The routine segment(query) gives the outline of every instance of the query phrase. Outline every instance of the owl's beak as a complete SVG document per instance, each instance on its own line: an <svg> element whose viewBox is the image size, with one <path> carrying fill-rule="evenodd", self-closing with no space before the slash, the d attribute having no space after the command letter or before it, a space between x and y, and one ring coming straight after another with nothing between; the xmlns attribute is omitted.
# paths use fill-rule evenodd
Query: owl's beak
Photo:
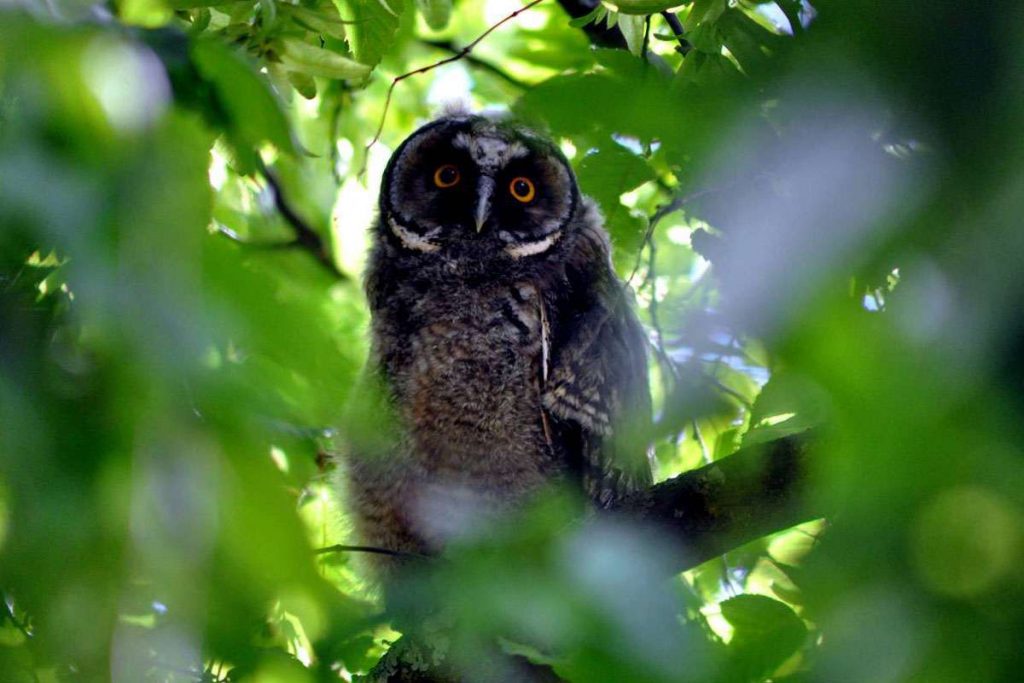
<svg viewBox="0 0 1024 683"><path fill-rule="evenodd" d="M480 234L489 214L491 200L495 185L493 178L486 176L481 176L479 181L478 190L478 198L475 216L476 233Z"/></svg>

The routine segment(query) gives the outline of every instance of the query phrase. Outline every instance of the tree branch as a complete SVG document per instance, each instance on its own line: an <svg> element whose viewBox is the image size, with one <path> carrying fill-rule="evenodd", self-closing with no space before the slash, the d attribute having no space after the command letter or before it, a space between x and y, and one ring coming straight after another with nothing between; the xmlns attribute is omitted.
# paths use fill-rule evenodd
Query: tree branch
<svg viewBox="0 0 1024 683"><path fill-rule="evenodd" d="M279 181L270 169L260 161L260 172L266 180L272 192L276 209L295 232L296 236L294 242L284 243L288 246L296 246L304 249L314 256L332 275L339 279L345 280L349 277L337 267L327 249L321 236L300 217L287 200Z"/></svg>
<svg viewBox="0 0 1024 683"><path fill-rule="evenodd" d="M423 39L420 41L424 44L449 53L453 55L461 55L464 60L470 64L483 70L497 77L516 88L523 90L528 89L531 85L514 77L493 64L470 53L463 54L462 48L459 48L449 40L437 40Z"/></svg>
<svg viewBox="0 0 1024 683"><path fill-rule="evenodd" d="M763 536L824 516L826 511L810 508L804 495L808 476L808 451L819 438L816 432L808 432L741 449L727 457L663 482L620 501L612 511L640 521L653 523L666 531L685 548L685 555L679 559L678 570L685 570Z"/></svg>
<svg viewBox="0 0 1024 683"><path fill-rule="evenodd" d="M383 555L395 557L401 557L421 559L430 559L430 557L422 554L394 550L375 546L336 544L328 546L322 547L314 549L314 555L327 554L337 552L358 552Z"/></svg>
<svg viewBox="0 0 1024 683"><path fill-rule="evenodd" d="M692 45L685 37L684 27L678 17L673 12L665 11L660 13L669 25L679 44L677 49L681 54L685 55L692 49Z"/></svg>
<svg viewBox="0 0 1024 683"><path fill-rule="evenodd" d="M684 550L670 570L684 571L763 536L824 516L824 511L811 508L804 494L808 477L808 450L819 438L815 431L804 433L741 449L734 454L656 485L620 501L608 513L664 529ZM461 680L451 668L445 647L435 647L428 636L407 633L394 644L363 681L402 683L414 681L438 683ZM502 654L501 663L516 670L514 680L547 682L560 680L549 668L530 664L521 658Z"/></svg>
<svg viewBox="0 0 1024 683"><path fill-rule="evenodd" d="M685 195L677 195L668 203L658 207L648 220L648 225L643 237L640 249L638 251L636 261L632 270L626 281L626 286L631 286L633 281L639 270L642 263L643 249L646 247L650 248L653 244L652 240L658 223L668 215L683 208L688 202L718 190L718 188L704 188Z"/></svg>
<svg viewBox="0 0 1024 683"><path fill-rule="evenodd" d="M367 676L357 679L365 683L457 683L464 680L484 680L517 681L524 683L559 683L563 681L549 667L532 663L520 656L504 654L496 649L481 656L478 674L485 674L486 678L478 676L463 676L453 668L448 656L449 644L445 638L435 639L421 635L405 634L391 645Z"/></svg>
<svg viewBox="0 0 1024 683"><path fill-rule="evenodd" d="M467 57L475 47L494 31L507 22L537 5L544 0L532 0L532 1L507 15L497 22L489 27L474 40L451 56L423 67L418 68L402 74L394 78L387 91L383 109L377 129L373 137L366 147L367 151L373 147L379 139L383 129L395 87L402 81L413 76L427 73L441 66Z"/></svg>

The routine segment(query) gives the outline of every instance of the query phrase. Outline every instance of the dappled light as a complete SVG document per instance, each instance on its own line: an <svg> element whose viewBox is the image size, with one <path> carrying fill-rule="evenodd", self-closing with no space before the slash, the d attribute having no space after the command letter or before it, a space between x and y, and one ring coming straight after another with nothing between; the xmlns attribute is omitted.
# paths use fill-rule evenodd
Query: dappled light
<svg viewBox="0 0 1024 683"><path fill-rule="evenodd" d="M296 682L329 681L1004 681L1017 679L1024 659L1024 148L1024 14L1017 3L667 0L257 0L19 0L0 4L0 681ZM460 107L521 123L563 154L581 193L595 200L612 245L610 262L642 324L653 409L649 426L637 399L602 437L647 441L654 481L590 500L583 473L562 471L536 490L482 494L470 476L427 486L400 501L423 547L377 547L362 537L352 453L386 472L404 435L393 391L374 370L366 275L388 160L421 124ZM557 350L542 292L536 346L544 381ZM524 206L544 194L540 180L525 173L499 187ZM460 378L510 366L497 346L492 357L452 360ZM538 403L537 428L550 449L566 423ZM632 367L597 368L642 381L642 359ZM528 259L550 246L543 241L509 251ZM494 405L513 382L498 378ZM437 188L465 180L446 174Z"/></svg>

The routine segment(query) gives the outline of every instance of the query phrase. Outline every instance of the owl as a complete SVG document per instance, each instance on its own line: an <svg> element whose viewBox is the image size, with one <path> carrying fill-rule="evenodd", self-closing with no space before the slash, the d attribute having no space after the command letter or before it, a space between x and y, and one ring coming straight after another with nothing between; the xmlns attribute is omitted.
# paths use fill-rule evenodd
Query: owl
<svg viewBox="0 0 1024 683"><path fill-rule="evenodd" d="M599 508L652 481L646 445L651 409L646 364L646 337L610 261L610 243L595 202L581 194L569 163L554 143L518 124L459 112L440 117L417 130L396 149L384 172L365 283L371 317L372 342L368 367L356 397L355 436L345 463L347 500L363 543L399 553L436 554L457 528L514 507L546 487L559 483L575 487Z"/></svg>

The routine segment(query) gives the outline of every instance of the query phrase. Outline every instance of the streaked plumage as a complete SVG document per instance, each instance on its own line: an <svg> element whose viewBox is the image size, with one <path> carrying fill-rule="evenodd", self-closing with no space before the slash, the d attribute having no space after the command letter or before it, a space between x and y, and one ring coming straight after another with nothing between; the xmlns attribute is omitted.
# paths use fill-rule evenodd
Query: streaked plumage
<svg viewBox="0 0 1024 683"><path fill-rule="evenodd" d="M610 264L608 238L594 202L579 193L572 170L556 146L527 129L477 116L455 114L438 119L415 132L395 152L385 172L365 285L372 316L372 346L364 392L364 416L393 423L393 432L355 438L347 462L349 499L364 543L395 550L422 553L438 552L453 522L518 503L553 481L571 481L599 506L651 480L645 441L650 415L644 333ZM380 390L380 401L370 401L371 392Z"/></svg>

